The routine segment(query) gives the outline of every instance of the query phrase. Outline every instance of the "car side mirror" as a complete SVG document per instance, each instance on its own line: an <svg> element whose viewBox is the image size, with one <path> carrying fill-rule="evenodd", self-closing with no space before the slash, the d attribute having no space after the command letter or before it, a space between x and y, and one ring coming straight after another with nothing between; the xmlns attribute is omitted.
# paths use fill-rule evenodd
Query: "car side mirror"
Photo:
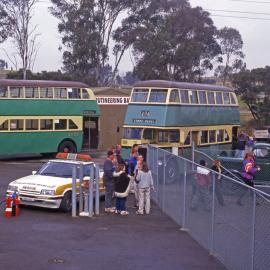
<svg viewBox="0 0 270 270"><path fill-rule="evenodd" d="M32 171L32 175L36 175L37 173L37 171Z"/></svg>

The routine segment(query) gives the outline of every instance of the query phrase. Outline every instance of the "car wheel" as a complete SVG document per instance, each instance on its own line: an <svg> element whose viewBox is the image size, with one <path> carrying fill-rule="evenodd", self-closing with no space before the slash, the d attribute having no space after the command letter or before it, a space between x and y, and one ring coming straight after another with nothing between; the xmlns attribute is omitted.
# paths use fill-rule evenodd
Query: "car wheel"
<svg viewBox="0 0 270 270"><path fill-rule="evenodd" d="M72 153L76 153L77 151L76 145L73 142L69 141L64 141L59 145L58 150L60 152L65 152ZM65 150L66 149L68 150Z"/></svg>
<svg viewBox="0 0 270 270"><path fill-rule="evenodd" d="M61 202L60 209L61 210L64 212L70 212L72 208L72 193L73 192L70 191L66 192Z"/></svg>

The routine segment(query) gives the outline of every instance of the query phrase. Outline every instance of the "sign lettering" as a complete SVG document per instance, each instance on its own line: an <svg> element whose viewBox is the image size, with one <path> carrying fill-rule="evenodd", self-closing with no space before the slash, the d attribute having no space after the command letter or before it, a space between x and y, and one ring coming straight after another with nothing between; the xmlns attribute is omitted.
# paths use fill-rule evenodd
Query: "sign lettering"
<svg viewBox="0 0 270 270"><path fill-rule="evenodd" d="M98 96L100 97L96 97L97 101L98 104L101 105L127 105L129 103L130 99L130 97L117 97L109 96L105 97L104 95L104 97Z"/></svg>

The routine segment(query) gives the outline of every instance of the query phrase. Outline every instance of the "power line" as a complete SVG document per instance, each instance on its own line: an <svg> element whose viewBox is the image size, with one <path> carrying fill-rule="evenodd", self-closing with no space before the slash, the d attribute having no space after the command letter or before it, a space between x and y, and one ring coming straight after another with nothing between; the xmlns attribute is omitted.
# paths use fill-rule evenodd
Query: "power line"
<svg viewBox="0 0 270 270"><path fill-rule="evenodd" d="M230 13L237 13L244 14L263 15L270 15L270 13L266 13L254 12L248 12L240 11L230 10L226 10L210 9L204 9L207 11L223 12Z"/></svg>
<svg viewBox="0 0 270 270"><path fill-rule="evenodd" d="M248 0L230 0L228 1L241 2L251 3L262 4L270 4L270 2L268 1L262 1Z"/></svg>
<svg viewBox="0 0 270 270"><path fill-rule="evenodd" d="M243 19L258 20L266 21L270 21L270 18L265 18L253 17L249 17L235 16L223 15L211 14L211 16L219 17L232 18Z"/></svg>

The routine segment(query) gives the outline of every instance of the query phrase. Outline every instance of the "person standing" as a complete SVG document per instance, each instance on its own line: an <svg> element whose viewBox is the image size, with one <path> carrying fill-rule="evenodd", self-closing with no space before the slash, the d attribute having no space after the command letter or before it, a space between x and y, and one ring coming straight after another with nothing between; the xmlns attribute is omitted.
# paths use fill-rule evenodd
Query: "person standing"
<svg viewBox="0 0 270 270"><path fill-rule="evenodd" d="M212 170L217 172L217 174L215 176L215 191L214 191L220 206L224 206L224 200L222 195L221 186L221 175L222 173L221 164L220 160L214 160L213 162L213 166L211 168Z"/></svg>
<svg viewBox="0 0 270 270"><path fill-rule="evenodd" d="M135 168L137 164L137 160L138 152L136 150L132 150L131 156L130 157L128 161L128 175L131 176L131 191L132 193L136 192L134 190L134 182Z"/></svg>
<svg viewBox="0 0 270 270"><path fill-rule="evenodd" d="M114 187L113 174L114 170L115 172L115 167L113 163L114 159L114 155L113 151L109 150L107 153L107 159L105 160L103 168L104 172L103 178L105 187L105 212L110 213L111 211L111 213L115 212L115 207L112 207L112 199L114 191Z"/></svg>
<svg viewBox="0 0 270 270"><path fill-rule="evenodd" d="M245 157L242 164L242 170L241 175L243 180L245 184L251 187L254 187L254 177L257 172L260 171L260 167L256 166L254 161L253 154L251 153L246 153ZM238 205L242 206L242 199L245 194L247 191L247 189L243 187L241 187L240 194L238 198L237 203Z"/></svg>
<svg viewBox="0 0 270 270"><path fill-rule="evenodd" d="M246 139L244 134L242 132L239 136L238 140L235 147L235 157L240 158L244 158L245 152Z"/></svg>
<svg viewBox="0 0 270 270"><path fill-rule="evenodd" d="M204 210L209 211L210 209L210 194L209 190L211 183L211 176L210 171L206 168L204 168L208 165L206 164L205 160L200 160L199 164L202 165L197 167L196 172L196 189L191 201L191 210L196 210L199 205L203 205Z"/></svg>
<svg viewBox="0 0 270 270"><path fill-rule="evenodd" d="M142 165L142 169L138 171L137 180L138 185L139 203L139 208L136 214L142 215L145 210L146 215L150 213L150 192L152 188L153 190L153 180L151 172L148 168L147 163L143 161Z"/></svg>
<svg viewBox="0 0 270 270"><path fill-rule="evenodd" d="M119 213L122 215L127 215L130 213L126 211L126 200L128 196L130 187L130 179L126 172L125 171L125 165L123 164L119 164L118 167L119 171L118 173L114 173L115 179L115 189L116 205L116 209L115 213Z"/></svg>
<svg viewBox="0 0 270 270"><path fill-rule="evenodd" d="M134 196L135 194L134 199L135 199L134 203L134 207L136 207L136 209L139 205L139 196L138 181L137 179L138 173L142 168L143 160L144 162L144 157L141 155L140 154L137 158L137 163L134 170Z"/></svg>

